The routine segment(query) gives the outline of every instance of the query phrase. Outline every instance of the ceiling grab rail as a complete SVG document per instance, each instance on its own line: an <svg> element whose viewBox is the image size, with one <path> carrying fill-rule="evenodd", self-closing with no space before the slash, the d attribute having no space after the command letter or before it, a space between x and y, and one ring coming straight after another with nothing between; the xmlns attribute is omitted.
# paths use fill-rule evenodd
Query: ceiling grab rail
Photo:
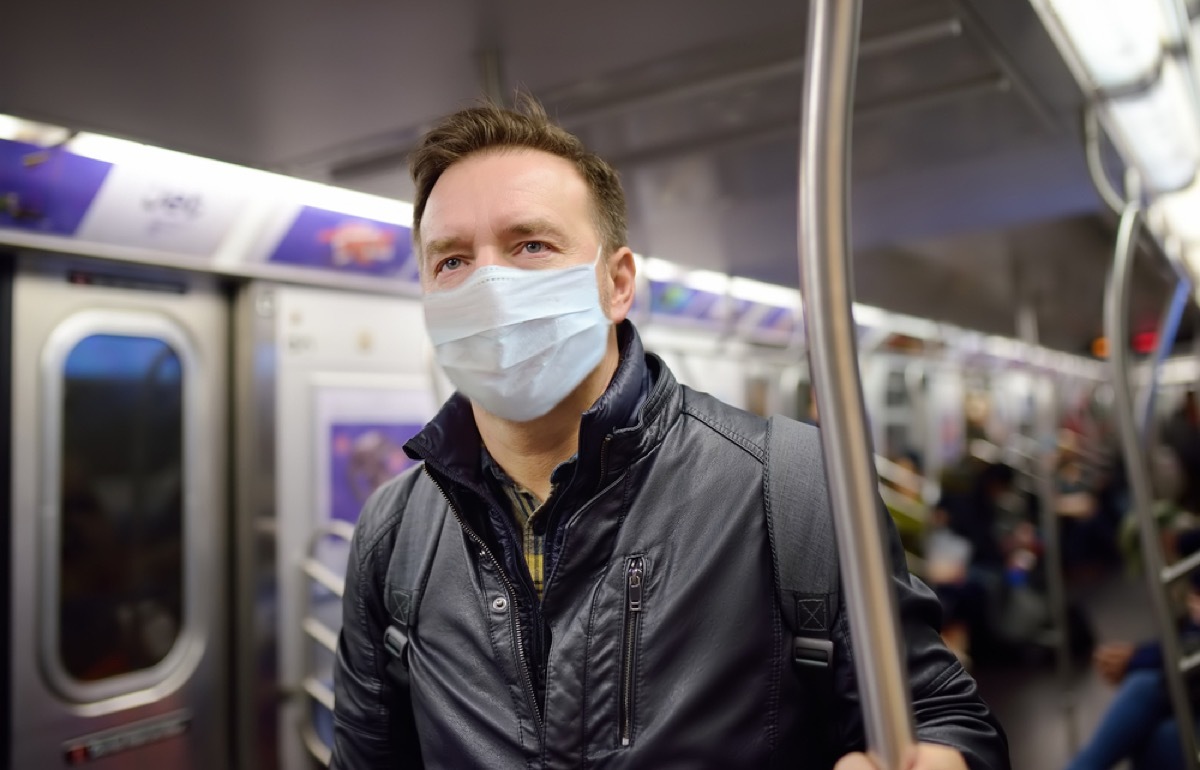
<svg viewBox="0 0 1200 770"><path fill-rule="evenodd" d="M1105 167L1101 128L1095 106L1090 104L1083 110L1083 123L1085 143L1085 157L1089 173L1094 186L1101 199L1115 214L1120 215L1124 208L1124 198L1117 192Z"/></svg>
<svg viewBox="0 0 1200 770"><path fill-rule="evenodd" d="M1109 361L1114 393L1114 410L1140 533L1141 546L1151 600L1160 634L1164 658L1164 671L1170 699L1177 722L1186 767L1190 770L1199 769L1196 735L1193 729L1192 710L1184 680L1183 660L1174 617L1164 583L1165 570L1157 523L1154 516L1150 471L1142 445L1130 380L1131 368L1126 341L1129 333L1128 302L1139 235L1143 225L1143 212L1136 184L1128 184L1127 189L1132 193L1121 218L1113 262L1106 289L1104 313L1105 333L1110 342Z"/></svg>
<svg viewBox="0 0 1200 770"><path fill-rule="evenodd" d="M822 424L821 437L833 508L846 606L855 648L855 661L869 753L882 770L900 770L914 741L908 680L901 651L896 599L891 583L890 560L880 525L879 499L859 373L852 305L848 236L848 190L850 125L861 0L811 0L800 140L799 229L799 259L804 291L803 302L813 376Z"/></svg>

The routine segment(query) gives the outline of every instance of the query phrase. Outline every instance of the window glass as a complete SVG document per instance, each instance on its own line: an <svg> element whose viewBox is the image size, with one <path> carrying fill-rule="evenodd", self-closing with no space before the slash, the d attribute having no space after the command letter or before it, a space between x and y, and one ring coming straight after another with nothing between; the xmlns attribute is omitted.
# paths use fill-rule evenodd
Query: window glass
<svg viewBox="0 0 1200 770"><path fill-rule="evenodd" d="M117 335L94 335L81 340L64 359L61 450L58 655L66 672L77 681L93 682L153 667L165 658L177 640L183 615L183 387L181 359L169 344L158 338Z"/></svg>
<svg viewBox="0 0 1200 770"><path fill-rule="evenodd" d="M905 374L902 370L895 370L888 373L885 398L886 405L890 407L908 405L910 399Z"/></svg>

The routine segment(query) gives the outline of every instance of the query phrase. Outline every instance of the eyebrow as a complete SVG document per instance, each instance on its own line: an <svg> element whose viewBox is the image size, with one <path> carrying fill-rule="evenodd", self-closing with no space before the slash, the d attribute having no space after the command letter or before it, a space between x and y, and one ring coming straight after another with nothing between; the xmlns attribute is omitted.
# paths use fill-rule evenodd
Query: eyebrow
<svg viewBox="0 0 1200 770"><path fill-rule="evenodd" d="M542 235L561 242L569 241L563 230L548 219L534 219L525 221L516 222L505 227L503 232L507 235L524 237ZM448 237L435 239L427 243L421 250L423 261L439 256L443 253L469 249L470 240L459 236Z"/></svg>
<svg viewBox="0 0 1200 770"><path fill-rule="evenodd" d="M559 241L569 241L564 231L548 219L534 219L510 224L505 230L505 234L523 236L543 235Z"/></svg>
<svg viewBox="0 0 1200 770"><path fill-rule="evenodd" d="M433 240L427 243L421 250L422 260L426 261L430 258L435 257L447 252L466 249L470 243L467 239L457 236L452 236Z"/></svg>

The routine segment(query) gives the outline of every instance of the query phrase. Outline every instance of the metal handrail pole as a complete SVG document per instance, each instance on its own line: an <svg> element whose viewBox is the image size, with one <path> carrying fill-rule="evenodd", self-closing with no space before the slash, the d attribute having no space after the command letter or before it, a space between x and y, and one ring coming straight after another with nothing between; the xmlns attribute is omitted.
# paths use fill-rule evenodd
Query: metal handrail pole
<svg viewBox="0 0 1200 770"><path fill-rule="evenodd" d="M1141 446L1130 379L1131 368L1126 341L1128 337L1128 301L1139 232L1143 214L1139 203L1133 202L1126 205L1120 224L1112 268L1106 289L1104 315L1106 337L1111 341L1109 361L1114 393L1114 410L1140 533L1141 545L1151 601L1162 636L1161 642L1166 663L1165 678L1179 729L1181 744L1187 768L1197 770L1197 746L1188 694L1180 667L1181 655L1175 621L1165 589L1160 582L1164 566L1157 523L1152 510L1153 498L1147 462Z"/></svg>
<svg viewBox="0 0 1200 770"><path fill-rule="evenodd" d="M911 707L889 559L885 545L856 352L848 241L848 186L850 123L861 0L811 0L801 128L799 204L799 260L804 289L803 304L809 340L812 372L822 423L821 438L832 501L846 605L855 651L854 657L869 752L881 770L900 770L913 744Z"/></svg>
<svg viewBox="0 0 1200 770"><path fill-rule="evenodd" d="M1075 697L1071 679L1071 661L1069 627L1057 508L1058 496L1054 481L1056 460L1055 445L1057 419L1053 379L1040 372L1035 379L1035 422L1040 452L1035 465L1037 471L1035 481L1039 504L1044 543L1048 597L1055 628L1055 646L1056 672L1058 677L1066 726L1067 747L1072 754L1079 748L1079 739Z"/></svg>
<svg viewBox="0 0 1200 770"><path fill-rule="evenodd" d="M1034 445L1038 448L1032 461L1045 556L1045 568L1049 609L1053 619L1056 669L1066 726L1067 748L1073 755L1078 749L1079 741L1074 694L1071 679L1070 642L1068 632L1066 590L1060 546L1060 528L1057 508L1058 496L1054 481L1055 477L1058 420L1053 381L1045 368L1037 367L1032 372L1034 394ZM1017 323L1021 338L1031 346L1039 346L1041 342L1036 307L1026 303L1018 311Z"/></svg>
<svg viewBox="0 0 1200 770"><path fill-rule="evenodd" d="M1085 157L1088 170L1095 188L1101 199L1114 213L1119 214L1124 210L1124 199L1117 191L1104 166L1102 140L1102 133L1098 116L1094 105L1088 105L1084 110Z"/></svg>

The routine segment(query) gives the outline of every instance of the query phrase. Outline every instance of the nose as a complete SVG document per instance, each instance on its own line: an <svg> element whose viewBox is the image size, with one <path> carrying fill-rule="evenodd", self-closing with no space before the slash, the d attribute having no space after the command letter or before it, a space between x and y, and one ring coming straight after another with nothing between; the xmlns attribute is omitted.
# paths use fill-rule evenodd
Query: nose
<svg viewBox="0 0 1200 770"><path fill-rule="evenodd" d="M478 248L475 254L475 267L478 268L490 266L512 266L512 261L501 247L489 245Z"/></svg>

